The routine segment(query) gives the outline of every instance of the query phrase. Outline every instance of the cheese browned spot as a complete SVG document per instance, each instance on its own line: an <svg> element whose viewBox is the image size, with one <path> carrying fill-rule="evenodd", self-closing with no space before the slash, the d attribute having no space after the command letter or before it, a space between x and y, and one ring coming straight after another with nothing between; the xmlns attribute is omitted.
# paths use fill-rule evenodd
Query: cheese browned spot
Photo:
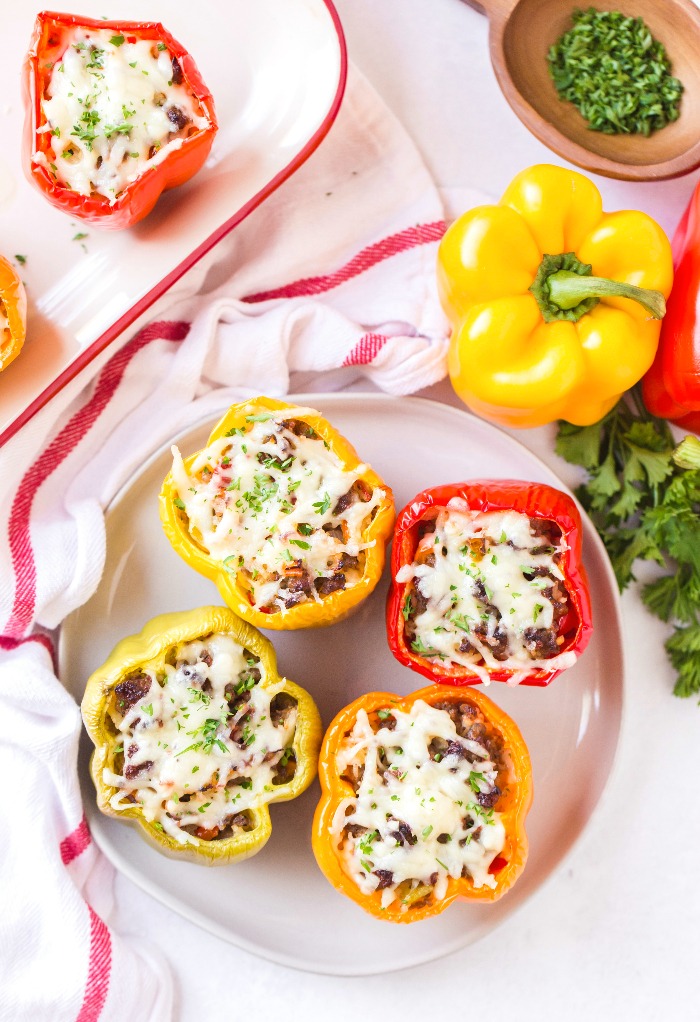
<svg viewBox="0 0 700 1022"><path fill-rule="evenodd" d="M362 539L386 491L363 482L366 465L349 470L327 444L304 420L313 410L290 407L276 412L250 413L244 427L212 442L186 470L179 450L174 446L172 476L179 506L187 515L189 531L214 559L220 559L228 571L237 576L249 590L254 607L275 613L306 601L320 601L332 593L353 586L362 578L366 549L375 544Z"/></svg>
<svg viewBox="0 0 700 1022"><path fill-rule="evenodd" d="M109 713L120 738L114 756L113 769L104 769L104 782L119 789L109 801L115 811L139 804L146 822L154 822L180 843L191 843L194 838L214 841L251 828L250 809L270 801L278 785L292 779L296 766L293 748L297 713L296 701L282 690L284 682L264 688L265 668L261 660L225 633L213 633L202 638L180 644L171 650L162 669L146 664L115 686Z"/></svg>
<svg viewBox="0 0 700 1022"><path fill-rule="evenodd" d="M570 607L561 561L567 545L555 522L534 518L515 511L471 512L458 497L422 524L422 533L413 563L403 566L395 576L398 583L410 583L402 606L407 647L431 662L467 668L488 683L488 669L504 668L525 674L540 660L550 669L569 667L576 660L575 652L562 652L564 637L559 634L559 625Z"/></svg>
<svg viewBox="0 0 700 1022"><path fill-rule="evenodd" d="M199 103L183 81L180 65L164 44L149 40L131 40L108 29L100 30L75 27L63 56L53 66L46 91L41 101L43 124L37 129L50 135L50 154L34 153L34 162L44 165L60 184L82 195L100 194L113 203L123 190L149 168L161 162L192 133L208 126Z"/></svg>
<svg viewBox="0 0 700 1022"><path fill-rule="evenodd" d="M398 900L402 911L445 896L449 878L470 878L475 888L496 886L496 878L488 870L505 845L505 831L497 807L501 792L498 781L508 777L509 757L499 735L487 725L471 702L430 705L418 699L407 712L388 706L370 715L360 709L355 723L337 752L337 772L353 786L354 795L341 800L331 825L344 870L365 895L380 890L383 908Z"/></svg>

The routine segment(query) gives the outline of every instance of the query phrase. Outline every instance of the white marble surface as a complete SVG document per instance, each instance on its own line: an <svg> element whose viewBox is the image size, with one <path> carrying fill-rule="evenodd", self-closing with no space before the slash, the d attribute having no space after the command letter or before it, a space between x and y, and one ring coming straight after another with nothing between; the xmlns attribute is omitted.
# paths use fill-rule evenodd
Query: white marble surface
<svg viewBox="0 0 700 1022"><path fill-rule="evenodd" d="M122 877L117 879L118 929L138 934L160 948L172 966L179 1022L206 1019L332 1019L338 1022L365 1017L400 1019L484 1017L539 1022L566 1017L567 1022L619 1022L672 1019L684 1022L700 1018L696 973L699 950L700 887L697 882L700 830L696 778L700 776L699 707L671 696L673 677L663 652L664 626L647 615L633 591L623 598L628 665L626 706L617 765L607 790L583 838L558 874L504 927L466 951L415 970L366 979L338 979L294 972L251 956L203 932L145 896ZM522 127L501 96L488 61L486 21L458 0L335 0L348 38L350 57L368 77L414 138L453 212L459 212L459 188L473 185L498 195L516 171L536 161L559 162ZM639 185L598 179L608 208L643 208L672 231L696 181L695 175L675 181ZM576 474L552 453L553 430L546 428L518 434L570 484ZM441 384L429 395L451 401L449 385Z"/></svg>

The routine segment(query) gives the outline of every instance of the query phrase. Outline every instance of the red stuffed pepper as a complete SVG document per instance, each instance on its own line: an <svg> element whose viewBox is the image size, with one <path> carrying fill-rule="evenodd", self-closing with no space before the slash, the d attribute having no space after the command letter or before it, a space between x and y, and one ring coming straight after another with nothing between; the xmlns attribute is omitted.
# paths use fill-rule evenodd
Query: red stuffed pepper
<svg viewBox="0 0 700 1022"><path fill-rule="evenodd" d="M643 397L648 410L656 416L673 420L686 429L700 432L700 186L698 184L673 239L675 275L673 289L667 303L667 312L662 323L659 344L654 362L643 379Z"/></svg>
<svg viewBox="0 0 700 1022"><path fill-rule="evenodd" d="M437 683L471 685L493 681L542 686L573 665L587 644L592 630L590 601L581 556L581 519L573 499L548 485L512 480L476 480L426 489L405 507L396 521L391 565L392 579L387 608L388 645L398 660Z"/></svg>
<svg viewBox="0 0 700 1022"><path fill-rule="evenodd" d="M204 165L218 127L212 98L188 52L159 23L98 20L44 11L38 15L24 70L26 113L23 159L26 174L52 204L76 218L114 229L131 226L149 213L163 191L186 182Z"/></svg>

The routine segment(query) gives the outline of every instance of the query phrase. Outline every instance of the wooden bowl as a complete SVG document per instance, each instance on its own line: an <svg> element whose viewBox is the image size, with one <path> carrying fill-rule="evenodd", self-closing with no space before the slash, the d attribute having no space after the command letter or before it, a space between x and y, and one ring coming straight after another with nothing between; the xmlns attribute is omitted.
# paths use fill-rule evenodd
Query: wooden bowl
<svg viewBox="0 0 700 1022"><path fill-rule="evenodd" d="M700 166L700 11L691 0L465 0L468 4L488 16L491 59L498 82L508 102L527 128L548 147L568 161L594 173L627 180L655 180L680 176ZM648 137L640 135L608 135L592 130L573 104L559 98L549 73L547 51L571 25L574 9L588 7L642 17L654 37L664 45L672 66L672 72L684 85L679 119Z"/></svg>

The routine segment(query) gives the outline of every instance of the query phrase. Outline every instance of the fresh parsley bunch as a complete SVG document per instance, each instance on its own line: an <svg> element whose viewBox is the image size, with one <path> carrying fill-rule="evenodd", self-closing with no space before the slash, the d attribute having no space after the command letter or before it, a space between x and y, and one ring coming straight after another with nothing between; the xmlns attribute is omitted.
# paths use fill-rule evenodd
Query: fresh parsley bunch
<svg viewBox="0 0 700 1022"><path fill-rule="evenodd" d="M642 599L649 610L664 621L673 623L675 629L665 645L670 660L678 675L673 693L684 698L700 692L700 440L689 435L677 447L668 423L651 415L644 406L636 387L599 422L584 428L560 421L556 444L557 454L588 471L588 479L575 493L591 517L607 549L621 592L635 579L633 571L636 560L654 561L666 571L642 588Z"/></svg>

